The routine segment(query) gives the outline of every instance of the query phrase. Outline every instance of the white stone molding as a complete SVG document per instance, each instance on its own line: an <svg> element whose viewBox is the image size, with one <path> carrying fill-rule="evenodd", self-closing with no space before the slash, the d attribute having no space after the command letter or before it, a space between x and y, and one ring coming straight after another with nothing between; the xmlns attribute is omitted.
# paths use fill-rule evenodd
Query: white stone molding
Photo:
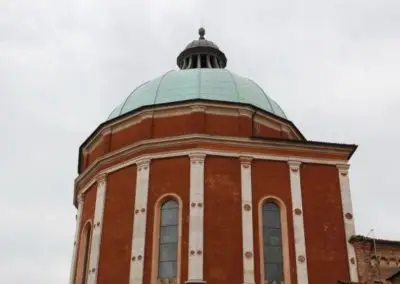
<svg viewBox="0 0 400 284"><path fill-rule="evenodd" d="M137 160L137 171L134 215L132 240L131 255L131 260L129 280L129 284L143 284L144 261L146 229L147 210L148 200L149 179L150 167L150 160L148 159Z"/></svg>
<svg viewBox="0 0 400 284"><path fill-rule="evenodd" d="M203 254L204 256L203 243L204 205L204 166L205 154L201 153L193 153L189 155L190 161L190 205L189 228L189 242L188 265L188 279L185 283L204 283L203 274Z"/></svg>
<svg viewBox="0 0 400 284"><path fill-rule="evenodd" d="M343 217L345 228L346 243L348 258L350 278L351 282L358 282L358 274L356 257L355 250L353 246L349 241L351 236L355 235L355 226L353 216L352 204L351 197L349 177L349 173L348 172L349 168L349 164L341 164L337 165L340 187L341 197L342 203Z"/></svg>
<svg viewBox="0 0 400 284"><path fill-rule="evenodd" d="M68 283L73 284L74 280L75 280L76 268L77 256L78 246L78 242L80 234L81 217L82 215L84 200L84 196L81 192L81 194L79 194L77 199L78 201L78 208L76 218L76 228L75 232L73 249L72 260L71 268L70 273L70 279Z"/></svg>
<svg viewBox="0 0 400 284"><path fill-rule="evenodd" d="M94 216L93 221L93 227L89 260L89 271L87 283L90 284L96 284L97 282L98 269L100 253L101 238L103 225L103 219L105 203L106 195L107 183L107 179L106 175L101 175L98 177L97 186L96 199Z"/></svg>
<svg viewBox="0 0 400 284"><path fill-rule="evenodd" d="M300 175L300 169L301 161L288 161L290 176L291 193L292 207L293 221L295 244L296 266L297 278L298 284L308 284L308 278L307 259L306 252L305 235L303 215L302 199L302 195Z"/></svg>
<svg viewBox="0 0 400 284"><path fill-rule="evenodd" d="M100 171L100 174L108 174L137 163L137 161L145 159L160 159L187 156L196 153L201 153L207 155L226 157L240 158L242 156L246 156L260 160L283 161L287 162L293 160L299 161L305 163L336 165L341 162L345 163L346 161L331 159L309 158L298 156L283 156L263 154L259 154L252 152L235 152L216 150L202 149L201 148L194 150L181 150L164 152L160 149L160 153L156 153L138 156L133 158L113 165ZM118 150L105 156L96 162L95 162L79 176L75 179L75 186L80 183L85 183L85 185L79 192L84 192L93 185L97 178L95 176L86 182L86 177L103 161L109 162L109 158L114 157L124 150ZM134 143L133 145L137 151L148 149L147 145L140 143L138 144ZM170 144L164 144L165 146L172 145L176 146L179 142L175 142ZM254 143L258 146L264 148L263 143ZM198 140L192 140L199 142L204 142L205 140L200 139L201 134ZM219 141L223 141L229 143L228 139ZM240 145L240 143L234 143L231 145Z"/></svg>
<svg viewBox="0 0 400 284"><path fill-rule="evenodd" d="M253 227L253 218L252 213L253 209L252 196L251 165L251 158L247 157L240 157L241 169L241 194L242 228L243 269L243 276L244 284L254 284L255 282L254 260Z"/></svg>

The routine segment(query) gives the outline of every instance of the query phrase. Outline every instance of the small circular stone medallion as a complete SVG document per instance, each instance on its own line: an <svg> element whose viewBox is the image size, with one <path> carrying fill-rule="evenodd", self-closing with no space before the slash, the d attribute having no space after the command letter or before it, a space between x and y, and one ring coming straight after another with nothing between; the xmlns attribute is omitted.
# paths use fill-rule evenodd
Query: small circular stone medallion
<svg viewBox="0 0 400 284"><path fill-rule="evenodd" d="M355 260L354 257L351 257L350 260L351 264L355 264Z"/></svg>
<svg viewBox="0 0 400 284"><path fill-rule="evenodd" d="M137 259L140 261L141 259L142 261L142 256L140 254Z"/></svg>
<svg viewBox="0 0 400 284"><path fill-rule="evenodd" d="M201 202L197 203L197 206L201 208L203 206Z"/></svg>
<svg viewBox="0 0 400 284"><path fill-rule="evenodd" d="M301 215L302 214L302 210L298 208L297 207L294 211L295 215Z"/></svg>
<svg viewBox="0 0 400 284"><path fill-rule="evenodd" d="M247 259L253 258L251 257L253 256L252 252L248 251L246 252L244 253L246 254L244 254Z"/></svg>
<svg viewBox="0 0 400 284"><path fill-rule="evenodd" d="M299 255L301 256L298 256L298 260L300 263L304 263L305 261L305 257L303 255Z"/></svg>
<svg viewBox="0 0 400 284"><path fill-rule="evenodd" d="M143 214L145 212L145 208L141 208L140 212L141 211Z"/></svg>
<svg viewBox="0 0 400 284"><path fill-rule="evenodd" d="M191 205L191 207L195 207L196 205L196 203L192 202Z"/></svg>
<svg viewBox="0 0 400 284"><path fill-rule="evenodd" d="M245 211L250 211L251 210L251 206L249 204L245 204L243 207Z"/></svg>
<svg viewBox="0 0 400 284"><path fill-rule="evenodd" d="M132 261L135 261L136 259L136 257L134 255L132 258Z"/></svg>
<svg viewBox="0 0 400 284"><path fill-rule="evenodd" d="M354 216L350 213L346 213L345 216L346 219L351 220L353 217Z"/></svg>
<svg viewBox="0 0 400 284"><path fill-rule="evenodd" d="M135 214L138 214L139 212L139 210L137 208L135 211Z"/></svg>
<svg viewBox="0 0 400 284"><path fill-rule="evenodd" d="M197 250L197 254L200 255L202 254L202 251L201 250Z"/></svg>
<svg viewBox="0 0 400 284"><path fill-rule="evenodd" d="M191 255L194 255L195 253L194 249L193 251L192 249L190 252Z"/></svg>

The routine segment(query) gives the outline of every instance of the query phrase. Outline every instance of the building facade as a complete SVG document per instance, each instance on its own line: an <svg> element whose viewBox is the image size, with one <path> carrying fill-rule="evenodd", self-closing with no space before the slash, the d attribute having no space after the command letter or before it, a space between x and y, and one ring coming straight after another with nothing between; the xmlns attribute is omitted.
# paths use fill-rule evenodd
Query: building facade
<svg viewBox="0 0 400 284"><path fill-rule="evenodd" d="M78 176L75 183L74 204L78 210L70 283L173 284L269 283L302 284L336 283L340 280L358 282L356 254L354 247L348 240L354 233L354 228L349 181L349 160L356 149L355 145L308 141L273 99L251 80L226 70L227 58L218 46L204 37L205 29L199 29L199 39L192 42L177 57L178 70L173 70L136 88L87 139L79 149Z"/></svg>
<svg viewBox="0 0 400 284"><path fill-rule="evenodd" d="M351 237L350 241L356 249L356 256L359 273L359 281L366 283L374 283L395 284L400 283L400 241L387 240L371 238L358 235Z"/></svg>

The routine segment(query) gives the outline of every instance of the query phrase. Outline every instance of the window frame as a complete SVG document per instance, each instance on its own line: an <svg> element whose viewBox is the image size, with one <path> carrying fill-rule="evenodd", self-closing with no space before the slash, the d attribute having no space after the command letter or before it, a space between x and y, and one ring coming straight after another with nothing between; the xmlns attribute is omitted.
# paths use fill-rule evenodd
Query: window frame
<svg viewBox="0 0 400 284"><path fill-rule="evenodd" d="M91 247L93 231L93 225L91 220L87 220L83 226L80 234L78 252L76 264L75 275L75 282L81 284L87 283L90 269L89 265L90 261L91 251ZM82 264L82 269L79 269L80 265L78 264ZM82 247L83 244L86 247ZM83 257L83 260L79 259ZM89 238L87 237L89 233Z"/></svg>
<svg viewBox="0 0 400 284"><path fill-rule="evenodd" d="M182 247L181 249L182 239L182 201L178 195L170 193L163 195L156 200L154 208L153 228L152 261L151 283L157 283L159 270L159 255L160 239L161 217L161 209L162 205L170 200L176 201L178 205L177 244L177 255L176 266L177 264L176 273L176 284L180 284L181 272L181 255Z"/></svg>
<svg viewBox="0 0 400 284"><path fill-rule="evenodd" d="M263 207L266 203L271 202L275 203L278 207L280 211L281 242L282 250L283 264L283 268L284 284L291 284L290 265L289 249L288 238L288 228L287 213L287 209L284 202L279 198L275 196L266 196L260 200L258 207L258 212L259 248L260 260L259 262L261 282L259 283L264 283L265 279L264 262L264 243L263 220Z"/></svg>

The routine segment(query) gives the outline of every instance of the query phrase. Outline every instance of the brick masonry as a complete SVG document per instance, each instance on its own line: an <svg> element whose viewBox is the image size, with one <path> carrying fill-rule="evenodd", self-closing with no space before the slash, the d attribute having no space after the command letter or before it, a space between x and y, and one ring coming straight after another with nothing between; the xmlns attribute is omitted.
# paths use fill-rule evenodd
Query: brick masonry
<svg viewBox="0 0 400 284"><path fill-rule="evenodd" d="M208 284L235 283L243 283L243 266L241 204L241 163L239 158L215 156L205 156L204 217L204 270L204 279ZM340 279L344 280L349 279L349 272L337 169L334 165L310 164L302 164L300 170L302 191L305 234L309 283L335 283ZM107 186L99 262L98 283L129 283L129 274L134 217L136 166L130 165L107 175ZM121 148L144 139L168 137L185 134L204 133L227 137L250 137L254 132L252 120L248 117L215 115L195 112L190 114L163 118L147 118L136 124L115 132L108 132L81 161L84 169L106 154L110 155ZM145 246L143 284L151 283L152 276L155 272L153 245L156 240L153 233L155 218L155 203L162 195L170 193L178 196L182 201L182 240L180 254L180 284L187 280L188 260L190 161L188 156L151 160L147 212L146 242ZM255 283L262 283L261 274L259 212L258 208L260 201L267 196L275 196L284 202L287 212L287 230L289 278L286 283L297 284L293 223L290 187L289 168L286 162L252 159L252 193ZM96 186L92 186L86 191L81 222L92 219L96 198ZM256 133L267 138L289 138L284 132L261 125L257 127ZM219 145L211 143L203 143L201 149L230 151L240 153L247 150L238 146ZM96 167L90 174L93 178L102 169L113 165L132 156L125 156ZM155 153L162 153L171 149L195 149L201 145L172 145L171 147L154 150ZM294 147L267 153L269 154L287 156L299 150ZM91 178L82 178L76 187L79 192ZM312 154L302 151L302 155L311 158L324 156L324 152ZM267 150L255 148L251 151L262 152ZM75 279L82 279L78 274Z"/></svg>

